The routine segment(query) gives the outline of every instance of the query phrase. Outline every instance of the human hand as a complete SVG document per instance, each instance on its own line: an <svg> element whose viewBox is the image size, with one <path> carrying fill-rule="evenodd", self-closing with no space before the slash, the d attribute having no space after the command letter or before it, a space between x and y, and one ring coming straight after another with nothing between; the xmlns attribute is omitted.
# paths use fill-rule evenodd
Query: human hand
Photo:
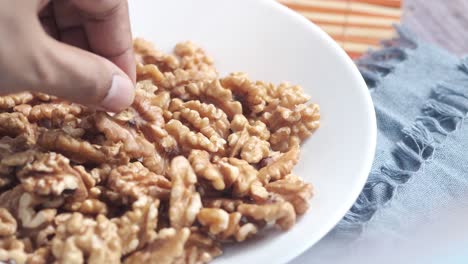
<svg viewBox="0 0 468 264"><path fill-rule="evenodd" d="M134 96L135 68L127 0L22 0L20 1L0 1L0 94L14 93L26 90L51 94L75 102L112 112L121 111L132 103Z"/></svg>

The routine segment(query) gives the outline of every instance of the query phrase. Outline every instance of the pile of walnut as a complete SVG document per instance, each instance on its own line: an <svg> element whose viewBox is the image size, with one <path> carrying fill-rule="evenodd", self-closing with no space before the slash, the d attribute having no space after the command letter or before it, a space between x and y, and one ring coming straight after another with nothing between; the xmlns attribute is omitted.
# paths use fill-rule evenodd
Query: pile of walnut
<svg viewBox="0 0 468 264"><path fill-rule="evenodd" d="M221 244L244 241L267 226L275 225L284 231L295 224L296 216L306 212L312 193L312 187L291 172L298 160L299 144L319 126L319 107L308 102L300 87L287 84L274 85L262 82L253 82L239 72L219 80L211 61L201 49L190 43L177 44L174 55L163 54L143 40L135 40L138 78L136 99L132 107L116 115L96 111L43 94L24 93L0 97L0 260L14 263L206 263L222 253Z"/></svg>

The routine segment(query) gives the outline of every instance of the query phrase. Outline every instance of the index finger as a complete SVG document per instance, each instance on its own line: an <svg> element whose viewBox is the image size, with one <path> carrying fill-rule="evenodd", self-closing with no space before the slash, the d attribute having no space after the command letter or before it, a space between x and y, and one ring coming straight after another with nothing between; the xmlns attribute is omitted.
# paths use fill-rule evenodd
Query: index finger
<svg viewBox="0 0 468 264"><path fill-rule="evenodd" d="M84 19L83 23L91 51L110 60L128 74L131 80L135 82L136 76L135 61L133 52L132 37L129 18L128 5L127 0L72 0L73 4L79 9Z"/></svg>

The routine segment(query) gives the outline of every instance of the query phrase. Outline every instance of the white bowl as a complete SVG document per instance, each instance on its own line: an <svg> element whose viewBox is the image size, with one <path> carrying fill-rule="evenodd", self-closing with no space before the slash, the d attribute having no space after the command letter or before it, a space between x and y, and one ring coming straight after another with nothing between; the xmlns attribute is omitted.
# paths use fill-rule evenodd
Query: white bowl
<svg viewBox="0 0 468 264"><path fill-rule="evenodd" d="M366 85L354 64L345 53L326 33L304 18L274 1L262 0L137 0L129 1L134 36L142 37L155 43L160 48L169 52L178 41L191 40L203 47L214 59L217 67L223 75L235 71L244 71L254 79L276 82L286 81L304 86L306 92L312 96L312 101L321 105L321 128L303 145L301 159L294 172L314 185L316 193L307 212L289 232L276 232L239 246L228 248L223 256L215 263L286 263L309 248L333 228L353 204L365 183L373 160L376 141L376 124L374 108Z"/></svg>

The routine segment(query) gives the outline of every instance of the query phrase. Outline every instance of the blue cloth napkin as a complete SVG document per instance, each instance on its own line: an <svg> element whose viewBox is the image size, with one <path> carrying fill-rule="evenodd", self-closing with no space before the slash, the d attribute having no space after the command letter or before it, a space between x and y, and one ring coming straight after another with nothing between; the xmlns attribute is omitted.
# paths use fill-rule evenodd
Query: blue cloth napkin
<svg viewBox="0 0 468 264"><path fill-rule="evenodd" d="M366 258L370 263L410 263L408 256L412 256L412 263L452 263L443 255L458 256L457 260L465 259L458 263L468 263L468 211L468 120L468 58L461 59L441 49L419 40L406 30L399 27L399 37L383 43L383 50L370 52L356 62L368 85L375 107L378 126L378 139L375 160L367 184L353 207L336 227L319 244L292 263L355 263L364 263ZM464 210L464 224L449 220L459 220ZM456 254L446 253L459 247L463 249ZM400 261L394 262L397 254L401 254ZM449 262L437 262L438 257ZM441 244L441 240L445 241L445 248Z"/></svg>

